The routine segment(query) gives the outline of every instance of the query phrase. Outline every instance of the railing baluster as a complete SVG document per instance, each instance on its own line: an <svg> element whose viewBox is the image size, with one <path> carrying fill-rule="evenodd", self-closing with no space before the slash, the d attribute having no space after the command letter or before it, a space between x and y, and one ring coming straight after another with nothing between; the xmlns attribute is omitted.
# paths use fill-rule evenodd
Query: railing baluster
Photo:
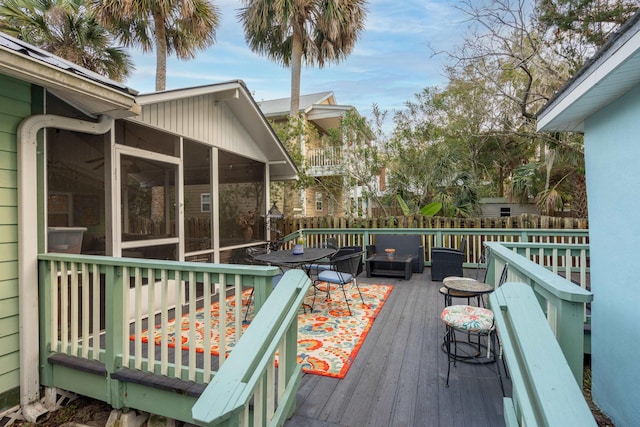
<svg viewBox="0 0 640 427"><path fill-rule="evenodd" d="M235 341L238 341L242 335L242 320L243 322L242 310L243 306L242 301L242 284L240 275L235 275L235 282L234 280L235 288L235 305L234 309L235 313Z"/></svg>
<svg viewBox="0 0 640 427"><path fill-rule="evenodd" d="M68 279L69 273L66 262L62 262L60 270L61 300L60 308L61 310L61 352L68 353L69 333L69 286Z"/></svg>
<svg viewBox="0 0 640 427"><path fill-rule="evenodd" d="M79 333L79 310L78 279L77 263L73 262L71 264L71 272L69 278L71 290L70 291L71 302L70 307L70 354L77 356Z"/></svg>
<svg viewBox="0 0 640 427"><path fill-rule="evenodd" d="M196 325L196 281L194 272L190 271L188 275L189 297L189 301L188 305L189 309L189 333L188 337L189 343L196 343L196 328L192 326ZM189 380L195 381L196 367L196 345L189 345L189 352L188 375Z"/></svg>
<svg viewBox="0 0 640 427"><path fill-rule="evenodd" d="M211 347L211 320L211 275L208 273L204 273L203 294L204 298L203 307L203 324L204 322L203 331L204 335L203 340L204 350L203 357L204 383L209 383L211 376L211 360L212 358L210 349Z"/></svg>
<svg viewBox="0 0 640 427"><path fill-rule="evenodd" d="M155 358L155 326L155 295L156 291L154 270L148 267L147 272L148 310L147 325L146 332L147 330L148 368L149 372L154 372ZM141 323L142 319L138 319Z"/></svg>
<svg viewBox="0 0 640 427"><path fill-rule="evenodd" d="M81 334L82 338L81 357L88 358L90 346L89 345L89 333L92 308L90 305L90 301L89 290L90 280L88 271L88 267L86 263L81 263L81 283L82 305L82 330Z"/></svg>
<svg viewBox="0 0 640 427"><path fill-rule="evenodd" d="M61 289L61 284L62 280L58 268L59 263L56 261L50 261L50 268L51 298L51 317L50 321L52 326L52 339L51 339L54 351L61 351L59 344L59 333L61 325L61 322L59 318L59 306L60 302L59 297Z"/></svg>
<svg viewBox="0 0 640 427"><path fill-rule="evenodd" d="M275 363L271 363L267 366L266 375L266 399L265 416L267 420L272 419L275 412L275 405L276 407L275 398Z"/></svg>
<svg viewBox="0 0 640 427"><path fill-rule="evenodd" d="M93 296L92 301L93 313L91 331L93 338L92 344L93 360L100 360L100 353L101 315L104 309L104 301L101 300L101 286L100 275L98 265L94 263L92 266L92 284Z"/></svg>
<svg viewBox="0 0 640 427"><path fill-rule="evenodd" d="M219 289L218 296L219 309L218 312L219 320L218 324L219 342L219 366L221 367L226 359L226 336L225 332L226 306L226 276L224 273L219 275L219 279L218 288Z"/></svg>
<svg viewBox="0 0 640 427"><path fill-rule="evenodd" d="M264 410L264 402L265 396L264 392L265 384L264 376L261 376L260 380L257 383L254 395L254 410L253 414L254 416L253 425L261 426L266 425L265 421Z"/></svg>
<svg viewBox="0 0 640 427"><path fill-rule="evenodd" d="M182 378L182 341L181 337L182 329L182 285L180 278L179 271L172 268L170 277L173 277L172 283L175 295L174 296L175 310L174 308L175 317L174 315L175 322L174 326L175 334L174 340L175 344L174 373L174 377L178 378Z"/></svg>
<svg viewBox="0 0 640 427"><path fill-rule="evenodd" d="M286 335L280 342L278 349L278 367L279 365L277 382L278 386L277 393L277 400L281 402L287 383L287 374L288 368L287 366L288 360Z"/></svg>
<svg viewBox="0 0 640 427"><path fill-rule="evenodd" d="M160 347L161 357L160 355L161 363L160 370L163 375L168 375L168 362L169 364L168 355L169 351L168 338L169 308L169 286L167 274L167 271L164 267L161 271L160 281L161 297L161 311L160 316L161 340Z"/></svg>
<svg viewBox="0 0 640 427"><path fill-rule="evenodd" d="M135 306L135 311L134 309L135 316L134 320L135 330L134 334L135 336L135 350L134 354L135 366L136 369L142 369L142 310L143 312L142 305L143 301L142 294L142 276L140 267L136 267L134 270L135 296L134 300Z"/></svg>

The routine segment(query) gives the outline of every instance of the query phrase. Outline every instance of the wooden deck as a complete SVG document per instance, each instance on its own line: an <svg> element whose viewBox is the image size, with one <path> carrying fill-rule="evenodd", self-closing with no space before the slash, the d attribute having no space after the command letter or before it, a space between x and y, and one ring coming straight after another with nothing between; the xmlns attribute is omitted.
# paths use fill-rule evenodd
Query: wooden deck
<svg viewBox="0 0 640 427"><path fill-rule="evenodd" d="M495 372L495 365L481 366L459 363L452 368L449 387L445 385L448 358L441 348L445 328L439 317L444 305L443 296L438 292L443 283L430 281L430 269L426 267L423 274L413 274L411 280L380 277L367 278L363 272L359 277L359 283L392 284L394 288L370 330L352 366L343 380L304 373L297 397L297 404L294 416L286 422L286 427L371 426L503 426L502 393ZM85 371L105 368L100 362L91 362L89 368L78 365L82 360L72 357L49 358L52 363L68 366ZM152 375L144 375L134 371L124 369L116 375L123 381L150 384ZM177 390L186 382L174 380L177 385L171 385L164 379L163 385ZM503 378L507 397L511 394L510 380ZM198 352L195 362L196 366L203 367L203 356ZM475 270L467 270L464 276L475 277ZM170 348L169 355L170 361L174 361L175 351ZM186 361L189 354L183 350L182 357ZM145 343L142 350L145 356L148 347ZM217 369L217 361L213 360L212 369ZM99 370L98 375L104 377L104 372ZM198 387L197 396L204 387ZM129 342L132 350L135 343Z"/></svg>
<svg viewBox="0 0 640 427"><path fill-rule="evenodd" d="M491 364L491 370L486 367L459 363L452 368L449 387L445 385L448 359L441 349L444 327L439 317L444 305L443 297L438 292L442 282L431 282L430 269L426 268L423 274L414 274L409 281L379 277L366 278L363 273L359 278L360 283L387 283L395 285L387 303L383 306L349 372L343 380L313 375L305 374L297 396L297 407L294 417L287 422L287 427L304 426L431 426L503 426L502 393ZM511 388L509 380L505 379L506 394L510 396ZM476 271L467 271L464 275L474 277Z"/></svg>

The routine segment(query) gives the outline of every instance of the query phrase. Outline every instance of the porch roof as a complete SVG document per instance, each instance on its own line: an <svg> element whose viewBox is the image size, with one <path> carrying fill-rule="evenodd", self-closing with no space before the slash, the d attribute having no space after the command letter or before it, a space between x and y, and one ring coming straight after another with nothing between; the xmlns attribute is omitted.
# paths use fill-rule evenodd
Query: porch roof
<svg viewBox="0 0 640 427"><path fill-rule="evenodd" d="M268 117L275 117L288 115L290 110L290 97L282 98L261 101L258 103L263 113ZM335 105L336 103L334 93L330 91L304 95L300 95L300 103L299 108L301 113L307 113L309 109L318 104L324 104Z"/></svg>
<svg viewBox="0 0 640 427"><path fill-rule="evenodd" d="M136 92L121 83L114 81L29 44L0 32L0 69L2 73L30 83L42 86L58 97L73 105L90 116L105 115L115 118L122 118L136 115L140 113L140 108L136 103L135 96Z"/></svg>
<svg viewBox="0 0 640 427"><path fill-rule="evenodd" d="M213 95L216 103L224 102L251 136L259 148L265 155L270 165L271 178L279 180L292 180L297 178L297 168L283 145L263 114L243 81L235 80L215 84L142 94L137 97L138 102L141 106L188 98L192 98L207 95Z"/></svg>
<svg viewBox="0 0 640 427"><path fill-rule="evenodd" d="M538 113L538 131L565 131L584 132L584 120L594 113L622 96L632 88L640 83L640 10L629 21L622 26L618 32L611 36L607 42L554 96Z"/></svg>
<svg viewBox="0 0 640 427"><path fill-rule="evenodd" d="M340 122L345 113L356 108L350 105L337 105L333 91L304 95L300 97L300 112L304 114L307 120L312 122L326 132L330 129L334 129L340 127ZM278 99L270 100L260 102L259 105L265 116L269 118L281 118L285 117L289 114L290 98L282 98Z"/></svg>

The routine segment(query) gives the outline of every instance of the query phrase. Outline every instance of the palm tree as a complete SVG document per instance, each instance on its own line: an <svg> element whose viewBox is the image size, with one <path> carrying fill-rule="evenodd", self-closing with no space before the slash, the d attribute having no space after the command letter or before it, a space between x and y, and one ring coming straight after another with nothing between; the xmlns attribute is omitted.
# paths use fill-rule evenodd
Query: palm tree
<svg viewBox="0 0 640 427"><path fill-rule="evenodd" d="M120 81L127 77L133 69L133 64L125 50L117 47L113 47L113 37L87 12L85 0L0 0L0 30L6 33L100 74L105 75L114 80Z"/></svg>
<svg viewBox="0 0 640 427"><path fill-rule="evenodd" d="M219 25L219 12L217 7L208 0L90 0L97 19L116 34L121 42L128 47L139 47L146 53L156 48L156 92L166 89L166 60L168 54L174 54L182 60L195 58L195 52L211 46L215 41L216 30Z"/></svg>
<svg viewBox="0 0 640 427"><path fill-rule="evenodd" d="M238 15L243 24L246 40L252 50L265 56L291 69L291 95L290 116L297 115L299 110L300 86L300 76L303 57L306 64L312 66L317 65L320 69L328 62L339 62L350 54L360 33L364 27L366 12L366 0L243 0L244 6Z"/></svg>

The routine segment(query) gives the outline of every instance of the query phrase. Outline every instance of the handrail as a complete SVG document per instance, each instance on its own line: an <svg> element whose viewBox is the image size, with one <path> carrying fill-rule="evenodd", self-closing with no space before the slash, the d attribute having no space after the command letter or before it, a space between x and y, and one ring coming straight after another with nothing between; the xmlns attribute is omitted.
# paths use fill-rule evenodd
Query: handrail
<svg viewBox="0 0 640 427"><path fill-rule="evenodd" d="M548 326L533 289L521 283L504 283L489 296L489 305L493 312L503 351L508 363L513 392L511 398L504 398L504 417L507 426L565 426L569 425L590 426L597 425L580 389L566 363L561 349Z"/></svg>
<svg viewBox="0 0 640 427"><path fill-rule="evenodd" d="M237 343L232 353L192 408L193 419L205 426L219 425L225 421L232 425L238 425L240 419L249 420L249 402L253 399L254 403L253 420L245 425L282 425L287 416L291 415L295 401L296 390L302 374L302 365L296 363L296 345L298 308L302 303L311 283L308 277L300 269L286 272L278 285L242 337ZM277 382L278 398L263 396L261 389L275 380L272 370L276 362L276 351L280 352L277 359L279 378Z"/></svg>
<svg viewBox="0 0 640 427"><path fill-rule="evenodd" d="M486 275L491 278L499 277L499 273L507 263L508 271L507 281L517 281L529 285L536 295L540 305L573 373L578 384L582 384L583 378L584 328L584 316L585 304L593 301L593 294L586 290L555 274L544 267L529 260L498 243L489 242L484 244L491 249L490 263L487 270L493 274Z"/></svg>

